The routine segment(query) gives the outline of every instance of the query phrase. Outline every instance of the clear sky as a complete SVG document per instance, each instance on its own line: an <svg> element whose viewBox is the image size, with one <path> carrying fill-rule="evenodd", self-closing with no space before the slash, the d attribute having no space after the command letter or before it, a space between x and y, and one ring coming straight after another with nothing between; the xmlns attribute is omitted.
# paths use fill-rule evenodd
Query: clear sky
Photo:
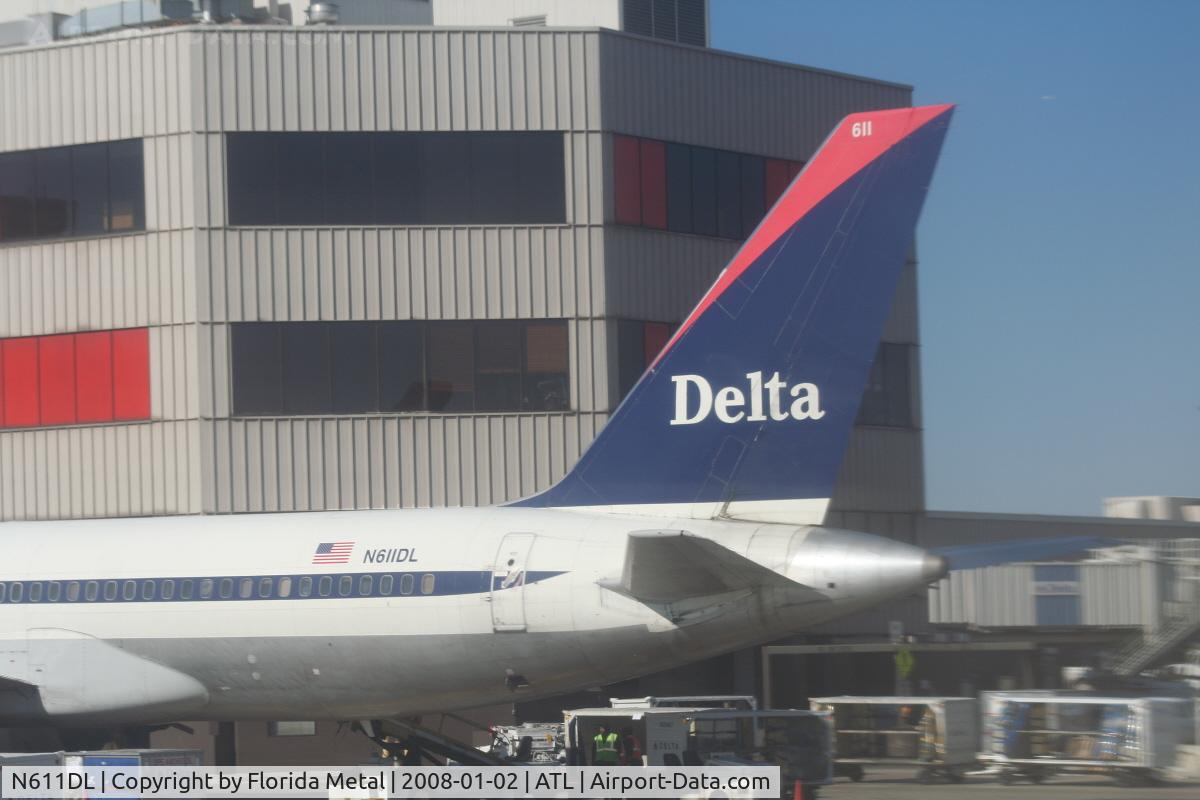
<svg viewBox="0 0 1200 800"><path fill-rule="evenodd" d="M1098 515L1104 496L1155 494L1200 496L1200 2L1067 0L711 0L713 47L912 84L916 103L959 103L919 230L922 373L928 504L931 509Z"/></svg>

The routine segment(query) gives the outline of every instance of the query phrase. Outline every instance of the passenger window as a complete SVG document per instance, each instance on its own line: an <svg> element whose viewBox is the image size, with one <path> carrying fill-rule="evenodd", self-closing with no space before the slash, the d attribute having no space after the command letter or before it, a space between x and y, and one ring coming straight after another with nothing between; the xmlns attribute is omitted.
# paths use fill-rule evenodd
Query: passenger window
<svg viewBox="0 0 1200 800"><path fill-rule="evenodd" d="M231 599L233 592L233 578L221 578L219 585L219 595L220 599Z"/></svg>
<svg viewBox="0 0 1200 800"><path fill-rule="evenodd" d="M11 584L9 595L10 602L15 603L21 602L23 595L23 584L19 582L15 582Z"/></svg>
<svg viewBox="0 0 1200 800"><path fill-rule="evenodd" d="M58 582L50 582L47 586L47 602L59 602L61 595L61 584Z"/></svg>
<svg viewBox="0 0 1200 800"><path fill-rule="evenodd" d="M150 601L154 599L155 595L155 583L151 580L145 580L142 584L141 598L145 601Z"/></svg>
<svg viewBox="0 0 1200 800"><path fill-rule="evenodd" d="M400 581L400 595L408 595L412 594L414 587L414 578L412 574L402 574Z"/></svg>
<svg viewBox="0 0 1200 800"><path fill-rule="evenodd" d="M88 581L85 586L85 598L87 602L95 602L98 596L98 590L99 588L97 582L93 581Z"/></svg>
<svg viewBox="0 0 1200 800"><path fill-rule="evenodd" d="M247 599L251 597L253 593L253 578L242 578L239 583L239 587L238 594L240 599Z"/></svg>
<svg viewBox="0 0 1200 800"><path fill-rule="evenodd" d="M212 597L215 583L213 579L204 579L200 581L199 590L199 596L201 600L206 600Z"/></svg>
<svg viewBox="0 0 1200 800"><path fill-rule="evenodd" d="M6 595L6 591L7 585L3 583L0 583L0 603L4 602Z"/></svg>
<svg viewBox="0 0 1200 800"><path fill-rule="evenodd" d="M394 586L394 576L391 574L387 574L382 576L379 583L379 591L382 596L391 596Z"/></svg>
<svg viewBox="0 0 1200 800"><path fill-rule="evenodd" d="M42 598L42 584L39 582L32 582L29 587L29 601L33 603L40 602Z"/></svg>
<svg viewBox="0 0 1200 800"><path fill-rule="evenodd" d="M331 594L333 581L331 576L325 575L320 578L318 586L318 592L321 597L326 597Z"/></svg>
<svg viewBox="0 0 1200 800"><path fill-rule="evenodd" d="M80 584L76 581L72 581L67 585L66 598L68 602L77 602L80 596Z"/></svg>
<svg viewBox="0 0 1200 800"><path fill-rule="evenodd" d="M435 575L431 574L423 574L421 581L421 593L425 595L433 594L435 581Z"/></svg>
<svg viewBox="0 0 1200 800"><path fill-rule="evenodd" d="M278 598L286 598L290 596L292 584L292 577L283 577L279 579L278 590Z"/></svg>
<svg viewBox="0 0 1200 800"><path fill-rule="evenodd" d="M181 600L190 601L193 596L193 581L190 579L185 579L180 586L180 596Z"/></svg>
<svg viewBox="0 0 1200 800"><path fill-rule="evenodd" d="M137 590L136 582L132 581L124 581L122 588L122 596L124 600L131 601L136 598Z"/></svg>
<svg viewBox="0 0 1200 800"><path fill-rule="evenodd" d="M116 581L106 581L104 585L104 595L103 593L104 600L110 602L116 600L118 593L118 586Z"/></svg>
<svg viewBox="0 0 1200 800"><path fill-rule="evenodd" d="M267 598L271 597L273 581L271 577L265 577L260 579L259 583L258 596L261 598Z"/></svg>
<svg viewBox="0 0 1200 800"><path fill-rule="evenodd" d="M345 597L350 595L353 587L353 577L349 575L343 575L339 580L339 585L338 592L340 596Z"/></svg>
<svg viewBox="0 0 1200 800"><path fill-rule="evenodd" d="M174 599L175 583L172 579L165 579L162 584L161 595L161 600L170 600Z"/></svg>
<svg viewBox="0 0 1200 800"><path fill-rule="evenodd" d="M361 596L371 596L373 587L373 577L370 575L363 575L359 581L359 589L358 594Z"/></svg>
<svg viewBox="0 0 1200 800"><path fill-rule="evenodd" d="M300 596L306 598L312 595L313 578L309 576L305 576L300 579L298 590Z"/></svg>

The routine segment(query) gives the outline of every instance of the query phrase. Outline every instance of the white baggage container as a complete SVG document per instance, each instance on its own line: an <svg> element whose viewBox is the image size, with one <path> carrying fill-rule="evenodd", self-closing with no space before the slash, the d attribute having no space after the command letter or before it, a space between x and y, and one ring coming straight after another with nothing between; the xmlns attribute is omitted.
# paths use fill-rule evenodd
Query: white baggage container
<svg viewBox="0 0 1200 800"><path fill-rule="evenodd" d="M895 764L918 766L918 780L928 783L940 776L954 782L961 782L965 773L976 762L978 737L977 702L974 698L891 696L839 696L810 699L810 708L831 713L834 729L835 774L844 775L855 781L863 780L865 766Z"/></svg>

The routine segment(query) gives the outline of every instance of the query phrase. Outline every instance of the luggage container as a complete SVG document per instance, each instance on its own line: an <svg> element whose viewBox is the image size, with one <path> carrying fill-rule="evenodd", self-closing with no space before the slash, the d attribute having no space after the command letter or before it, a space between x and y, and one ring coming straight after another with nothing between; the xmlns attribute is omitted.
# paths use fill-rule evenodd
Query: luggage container
<svg viewBox="0 0 1200 800"><path fill-rule="evenodd" d="M1131 786L1156 784L1176 761L1176 749L1183 740L1181 722L1188 700L1156 697L1121 697L1039 692L987 692L982 695L983 729L981 760L997 765L1003 783L1010 784L1024 779L1036 784L1057 773L1074 772L1102 773L1110 775L1121 785Z"/></svg>
<svg viewBox="0 0 1200 800"><path fill-rule="evenodd" d="M592 742L601 725L625 738L632 735L641 754L639 764L659 766L718 766L779 765L783 795L791 798L798 783L803 787L802 796L806 800L817 797L817 788L832 781L832 752L828 715L806 710L764 710L694 707L620 705L614 708L588 708L563 711L569 764L592 765Z"/></svg>
<svg viewBox="0 0 1200 800"><path fill-rule="evenodd" d="M926 784L942 778L958 784L976 761L978 737L977 702L974 698L949 697L859 696L812 698L809 705L813 710L831 713L833 725L834 771L857 782L862 780L868 765L912 765L918 767L917 778Z"/></svg>

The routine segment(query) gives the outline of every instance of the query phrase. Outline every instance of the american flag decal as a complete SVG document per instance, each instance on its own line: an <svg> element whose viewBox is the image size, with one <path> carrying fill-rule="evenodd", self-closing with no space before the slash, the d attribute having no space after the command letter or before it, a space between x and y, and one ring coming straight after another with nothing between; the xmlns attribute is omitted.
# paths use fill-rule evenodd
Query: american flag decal
<svg viewBox="0 0 1200 800"><path fill-rule="evenodd" d="M347 564L354 546L354 541L342 541L338 542L320 543L317 547L312 559L312 564Z"/></svg>

